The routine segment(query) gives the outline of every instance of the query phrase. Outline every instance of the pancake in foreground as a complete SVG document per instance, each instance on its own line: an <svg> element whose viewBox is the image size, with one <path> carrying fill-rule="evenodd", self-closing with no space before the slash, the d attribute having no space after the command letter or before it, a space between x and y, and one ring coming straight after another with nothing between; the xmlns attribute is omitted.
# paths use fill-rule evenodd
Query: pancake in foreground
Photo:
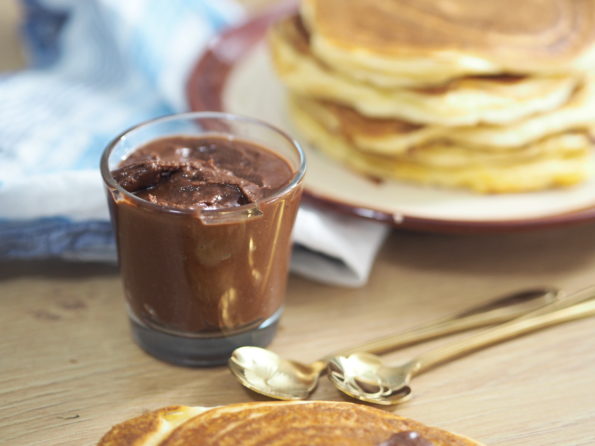
<svg viewBox="0 0 595 446"><path fill-rule="evenodd" d="M378 409L352 403L321 401L301 402L262 402L242 403L218 407L193 415L199 409L180 406L154 411L117 425L99 442L98 446L134 445L139 446L176 446L271 445L313 446L317 445L400 446L479 446L480 444L468 438ZM151 438L141 435L142 426L154 426L144 421L166 417L173 410L177 418L186 417L177 427L173 425L164 436Z"/></svg>

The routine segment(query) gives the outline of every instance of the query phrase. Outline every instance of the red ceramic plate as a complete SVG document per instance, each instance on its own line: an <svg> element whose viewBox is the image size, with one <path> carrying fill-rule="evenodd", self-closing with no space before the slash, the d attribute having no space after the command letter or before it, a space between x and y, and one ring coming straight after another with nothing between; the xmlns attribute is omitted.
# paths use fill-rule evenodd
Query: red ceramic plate
<svg viewBox="0 0 595 446"><path fill-rule="evenodd" d="M595 216L595 180L574 188L522 194L509 194L486 196L466 192L423 187L392 181L374 182L331 160L301 141L307 153L308 169L305 180L305 199L327 208L373 220L387 222L405 228L436 232L484 232L545 227L593 220ZM294 2L289 2L226 32L213 42L200 58L192 71L187 86L188 99L193 110L219 110L257 117L284 129L299 140L299 133L295 131L286 112L284 90L271 67L264 38L271 23L294 11Z"/></svg>

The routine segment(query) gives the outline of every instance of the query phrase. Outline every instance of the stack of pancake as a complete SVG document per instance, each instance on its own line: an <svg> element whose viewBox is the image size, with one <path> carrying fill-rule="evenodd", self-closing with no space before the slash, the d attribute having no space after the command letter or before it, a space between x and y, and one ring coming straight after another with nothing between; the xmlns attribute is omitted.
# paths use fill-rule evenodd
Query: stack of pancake
<svg viewBox="0 0 595 446"><path fill-rule="evenodd" d="M466 188L485 193L520 192L577 184L590 176L592 144L589 131L595 125L595 2L576 0L501 0L495 1L449 0L302 0L299 13L273 26L269 40L274 65L283 83L289 88L291 116L299 130L316 148L367 175L448 187Z"/></svg>
<svg viewBox="0 0 595 446"><path fill-rule="evenodd" d="M125 421L113 427L99 442L97 446L172 446L259 445L312 446L316 445L365 446L480 446L480 444L466 437L433 427L377 409L351 403L325 401L301 402L259 402L234 404L210 409L182 406L171 406Z"/></svg>

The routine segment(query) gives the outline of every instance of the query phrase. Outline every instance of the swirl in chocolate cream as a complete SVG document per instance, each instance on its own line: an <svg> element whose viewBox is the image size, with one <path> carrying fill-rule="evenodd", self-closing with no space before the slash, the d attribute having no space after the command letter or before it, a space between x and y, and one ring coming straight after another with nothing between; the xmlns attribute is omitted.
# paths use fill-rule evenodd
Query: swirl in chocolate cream
<svg viewBox="0 0 595 446"><path fill-rule="evenodd" d="M112 173L115 179L123 188L141 198L161 206L185 209L233 207L255 202L274 193L287 183L293 174L286 161L269 151L260 149L246 142L215 137L198 139L180 136L154 142L136 151L122 163L121 167Z"/></svg>

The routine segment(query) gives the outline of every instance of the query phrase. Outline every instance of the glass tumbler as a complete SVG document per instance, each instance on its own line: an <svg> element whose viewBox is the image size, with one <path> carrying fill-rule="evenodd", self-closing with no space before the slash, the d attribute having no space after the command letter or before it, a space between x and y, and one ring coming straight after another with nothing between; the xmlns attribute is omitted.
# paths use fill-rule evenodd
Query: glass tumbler
<svg viewBox="0 0 595 446"><path fill-rule="evenodd" d="M140 347L153 356L171 363L189 366L208 366L224 364L234 349L243 345L266 346L271 342L283 309L291 245L291 234L301 195L305 164L304 153L299 145L283 132L264 122L251 118L216 112L193 112L163 117L140 124L117 136L106 148L101 159L100 167L106 190L118 251L118 260L133 338ZM135 150L153 141L176 136L195 138L222 138L227 141L244 141L279 155L290 167L291 177L285 185L268 196L254 202L233 207L180 209L145 200L122 187L112 174Z"/></svg>

